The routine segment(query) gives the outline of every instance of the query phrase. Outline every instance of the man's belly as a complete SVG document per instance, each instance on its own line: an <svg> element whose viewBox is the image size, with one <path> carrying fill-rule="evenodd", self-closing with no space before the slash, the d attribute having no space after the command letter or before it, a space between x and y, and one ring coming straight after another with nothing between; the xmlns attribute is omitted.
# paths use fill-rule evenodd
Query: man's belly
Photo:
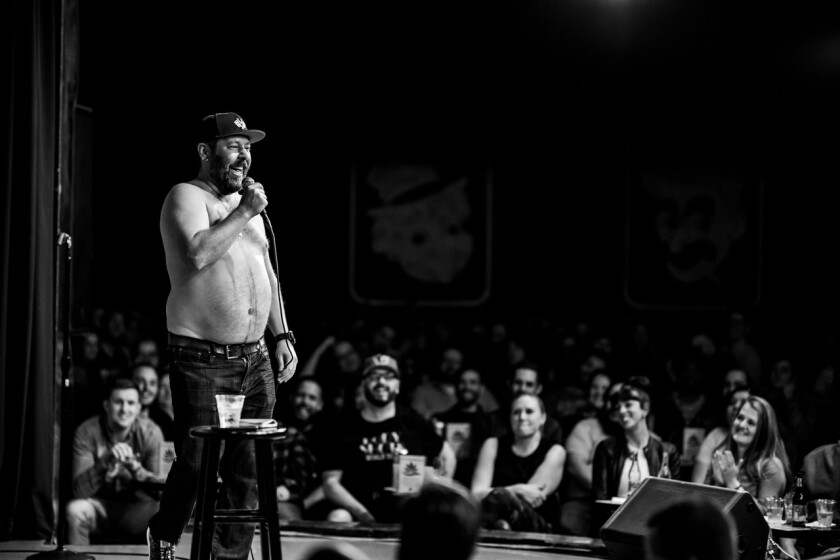
<svg viewBox="0 0 840 560"><path fill-rule="evenodd" d="M266 270L256 270L248 269L235 276L228 274L226 270L206 271L214 274L197 274L170 292L167 302L167 329L173 333L208 340L222 344L231 344L257 340L264 334L271 306L271 288Z"/></svg>

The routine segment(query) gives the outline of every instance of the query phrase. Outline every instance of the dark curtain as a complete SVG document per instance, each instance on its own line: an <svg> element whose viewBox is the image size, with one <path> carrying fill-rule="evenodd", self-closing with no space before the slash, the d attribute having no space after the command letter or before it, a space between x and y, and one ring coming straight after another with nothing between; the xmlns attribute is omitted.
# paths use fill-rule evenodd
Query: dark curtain
<svg viewBox="0 0 840 560"><path fill-rule="evenodd" d="M49 538L55 528L56 478L59 436L59 352L54 341L61 340L57 312L65 307L57 287L66 267L64 251L56 242L64 218L61 211L70 190L68 166L72 134L71 110L75 88L77 42L77 0L6 0L0 25L3 44L0 87L4 90L0 127L0 167L4 172L0 193L0 246L3 255L0 264L0 539L22 539Z"/></svg>

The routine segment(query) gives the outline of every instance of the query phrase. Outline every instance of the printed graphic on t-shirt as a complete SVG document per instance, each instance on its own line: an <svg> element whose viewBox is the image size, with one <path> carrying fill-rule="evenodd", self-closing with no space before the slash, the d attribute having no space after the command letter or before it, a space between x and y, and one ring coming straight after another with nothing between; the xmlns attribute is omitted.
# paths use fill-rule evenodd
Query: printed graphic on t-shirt
<svg viewBox="0 0 840 560"><path fill-rule="evenodd" d="M365 461L373 461L392 460L395 454L396 449L401 445L399 433L395 432L385 432L372 437L363 437L359 447L360 450L364 456Z"/></svg>

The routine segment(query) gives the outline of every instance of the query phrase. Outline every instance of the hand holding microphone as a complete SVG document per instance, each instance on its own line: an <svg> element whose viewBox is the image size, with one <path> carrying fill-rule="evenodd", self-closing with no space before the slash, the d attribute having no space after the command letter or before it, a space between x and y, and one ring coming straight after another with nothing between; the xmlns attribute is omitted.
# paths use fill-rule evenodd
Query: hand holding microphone
<svg viewBox="0 0 840 560"><path fill-rule="evenodd" d="M265 190L262 184L249 177L243 179L243 186L240 192L242 197L239 206L244 208L249 214L249 218L257 215L263 212L268 203Z"/></svg>

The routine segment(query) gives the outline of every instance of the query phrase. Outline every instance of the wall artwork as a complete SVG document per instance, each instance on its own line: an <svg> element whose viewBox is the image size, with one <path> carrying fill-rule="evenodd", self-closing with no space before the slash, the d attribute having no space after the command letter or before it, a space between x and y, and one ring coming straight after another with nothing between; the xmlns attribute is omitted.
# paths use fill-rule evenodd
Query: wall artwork
<svg viewBox="0 0 840 560"><path fill-rule="evenodd" d="M350 293L357 302L376 305L445 305L461 306L478 305L488 297L490 288L491 173L486 164L453 163L388 159L356 164L352 170L351 191Z"/></svg>
<svg viewBox="0 0 840 560"><path fill-rule="evenodd" d="M663 133L642 133L632 139L629 146L624 278L625 300L634 308L683 310L745 308L758 304L761 292L762 208L762 181L761 144L755 137L732 133Z"/></svg>

